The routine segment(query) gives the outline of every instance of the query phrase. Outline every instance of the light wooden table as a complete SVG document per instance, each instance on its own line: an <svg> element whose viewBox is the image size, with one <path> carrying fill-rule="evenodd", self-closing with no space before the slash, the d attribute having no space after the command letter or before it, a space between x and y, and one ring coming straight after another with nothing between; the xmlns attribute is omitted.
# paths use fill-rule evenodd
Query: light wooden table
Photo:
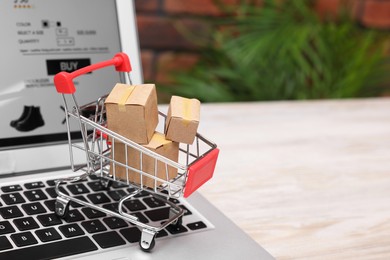
<svg viewBox="0 0 390 260"><path fill-rule="evenodd" d="M278 259L390 259L390 99L378 99L289 102L266 102L227 104L203 104L199 131L218 144L221 150L214 178L200 189L201 193L268 251Z"/></svg>

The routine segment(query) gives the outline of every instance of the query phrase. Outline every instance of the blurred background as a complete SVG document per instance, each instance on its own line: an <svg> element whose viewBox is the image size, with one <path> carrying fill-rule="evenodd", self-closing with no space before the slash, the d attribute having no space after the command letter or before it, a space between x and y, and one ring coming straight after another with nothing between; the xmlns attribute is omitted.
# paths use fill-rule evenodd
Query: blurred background
<svg viewBox="0 0 390 260"><path fill-rule="evenodd" d="M189 97L195 97L204 102L219 102L273 100L320 99L390 96L390 0L230 0L135 0L144 76L144 82L154 82L158 88L160 102L165 103L169 101L168 97L173 94Z"/></svg>

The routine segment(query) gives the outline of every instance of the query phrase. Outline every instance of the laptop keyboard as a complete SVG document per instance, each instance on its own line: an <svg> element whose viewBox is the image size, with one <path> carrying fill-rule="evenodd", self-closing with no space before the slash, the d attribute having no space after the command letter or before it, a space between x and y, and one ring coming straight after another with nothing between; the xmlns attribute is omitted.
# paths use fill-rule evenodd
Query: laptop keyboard
<svg viewBox="0 0 390 260"><path fill-rule="evenodd" d="M142 250L137 246L141 236L141 230L133 224L120 218L108 215L100 211L83 206L74 202L70 202L69 212L62 219L54 213L56 199L55 184L54 180L48 180L1 186L0 188L0 259L31 259L31 255L36 259L50 259L75 255L88 252L110 249L115 247L137 245L133 250ZM95 204L107 209L117 211L118 201L124 196L135 190L119 183L115 183L106 189L96 176L89 176L86 180L71 184L60 186L63 192L81 200ZM142 223L161 223L169 218L169 209L168 205L156 199L146 192L142 192L124 203L124 209L126 213L137 216ZM170 199L176 204L185 209L182 224L165 228L156 235L156 241L163 239L205 230L212 227L203 217L189 209L190 206L183 201Z"/></svg>

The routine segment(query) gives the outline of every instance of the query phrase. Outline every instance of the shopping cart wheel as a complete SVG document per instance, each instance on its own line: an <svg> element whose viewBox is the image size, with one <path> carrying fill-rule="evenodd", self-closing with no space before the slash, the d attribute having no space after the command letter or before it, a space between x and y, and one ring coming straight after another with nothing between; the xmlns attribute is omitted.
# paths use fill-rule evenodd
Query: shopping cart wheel
<svg viewBox="0 0 390 260"><path fill-rule="evenodd" d="M154 248L155 244L155 240L156 232L151 231L147 229L143 229L142 231L141 238L139 242L139 245L141 249L145 252L149 252Z"/></svg>
<svg viewBox="0 0 390 260"><path fill-rule="evenodd" d="M69 200L59 196L56 198L55 207L55 212L59 217L63 217L66 216L69 210L69 204L70 206Z"/></svg>

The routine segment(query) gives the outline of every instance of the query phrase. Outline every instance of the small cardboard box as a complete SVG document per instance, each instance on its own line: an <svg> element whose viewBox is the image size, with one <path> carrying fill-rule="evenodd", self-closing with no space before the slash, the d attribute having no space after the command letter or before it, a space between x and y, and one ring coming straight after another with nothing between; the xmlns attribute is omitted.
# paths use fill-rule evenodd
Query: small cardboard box
<svg viewBox="0 0 390 260"><path fill-rule="evenodd" d="M107 127L111 130L139 144L147 144L151 139L158 123L158 114L156 89L154 84L131 85L121 84L117 83L105 101L107 116Z"/></svg>
<svg viewBox="0 0 390 260"><path fill-rule="evenodd" d="M142 146L177 163L179 154L179 144L165 139L165 137L162 133L155 132L151 140L147 145ZM142 155L142 171L167 181L171 180L177 176L177 169L168 165L168 176L166 172L166 164L160 161L157 162L157 171L155 171L155 158L149 156L144 153ZM126 160L125 144L121 143L114 143L114 148L111 155L114 160L123 164L126 164L135 169L140 170L141 161L140 156L140 151L128 146L127 149L127 163ZM125 167L115 164L115 177L124 181L128 180L133 183L140 184L141 182L141 175L140 173L130 169L127 172ZM143 174L142 179L143 185L153 189L155 185L155 179ZM159 186L163 182L157 181L155 186ZM113 168L111 164L111 174L114 174ZM128 178L126 175L128 172Z"/></svg>
<svg viewBox="0 0 390 260"><path fill-rule="evenodd" d="M196 135L200 117L200 104L199 100L195 99L189 99L181 97L176 96L172 96L169 107L165 127L166 139L174 141L188 144L192 144Z"/></svg>

